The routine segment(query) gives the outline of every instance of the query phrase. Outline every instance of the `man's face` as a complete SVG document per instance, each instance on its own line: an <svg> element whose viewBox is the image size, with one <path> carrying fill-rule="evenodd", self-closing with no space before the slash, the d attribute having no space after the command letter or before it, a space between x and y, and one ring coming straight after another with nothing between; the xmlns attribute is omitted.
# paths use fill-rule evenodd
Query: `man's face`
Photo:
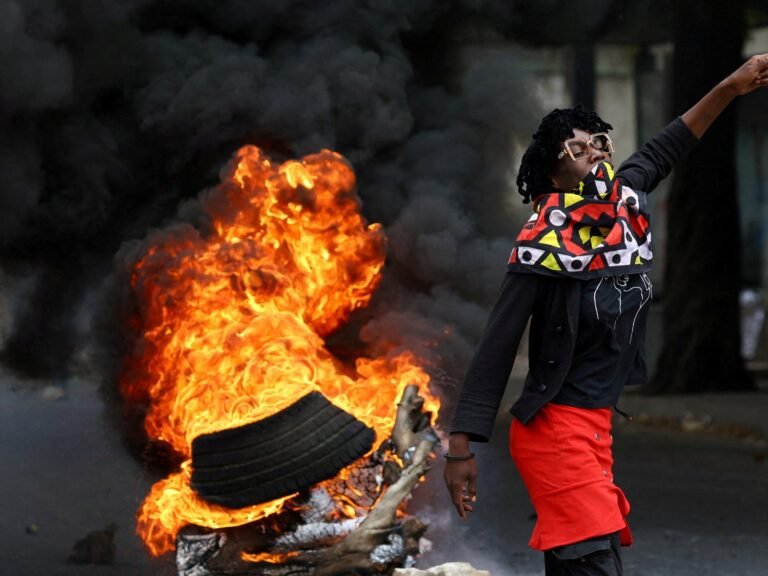
<svg viewBox="0 0 768 576"><path fill-rule="evenodd" d="M574 137L563 142L561 148L562 154L560 159L555 159L555 167L550 177L556 190L563 192L570 192L577 187L579 182L584 178L594 165L600 162L612 160L611 147L592 140L592 133L574 127ZM566 149L570 148L571 153Z"/></svg>

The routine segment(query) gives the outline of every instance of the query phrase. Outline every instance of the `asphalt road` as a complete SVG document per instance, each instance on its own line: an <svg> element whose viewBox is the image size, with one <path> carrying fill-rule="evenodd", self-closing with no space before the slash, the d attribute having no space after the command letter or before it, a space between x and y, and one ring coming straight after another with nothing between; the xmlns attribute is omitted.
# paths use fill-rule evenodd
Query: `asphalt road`
<svg viewBox="0 0 768 576"><path fill-rule="evenodd" d="M4 506L0 521L0 574L19 576L169 576L175 573L172 557L151 560L134 534L134 513L154 479L124 451L114 426L105 420L102 403L91 384L72 382L57 389L32 388L0 374L0 498ZM626 575L729 576L768 574L768 449L764 444L709 434L656 430L647 426L623 425L615 430L616 479L633 504L630 520L637 544L625 553ZM479 498L473 518L463 524L456 518L442 484L440 461L414 496L414 507L432 524L427 535L434 548L421 557L420 568L451 561L468 561L496 576L542 575L542 559L526 545L533 524L532 509L506 449L507 417L501 415L492 443L477 448L480 471ZM66 562L76 541L113 523L117 525L115 561L111 566L79 565ZM766 396L744 396L744 403L765 402Z"/></svg>

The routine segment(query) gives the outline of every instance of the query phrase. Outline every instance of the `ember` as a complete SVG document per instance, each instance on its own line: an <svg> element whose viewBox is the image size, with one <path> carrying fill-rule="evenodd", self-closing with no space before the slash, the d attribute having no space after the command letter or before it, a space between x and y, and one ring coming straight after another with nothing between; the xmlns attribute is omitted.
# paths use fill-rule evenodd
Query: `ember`
<svg viewBox="0 0 768 576"><path fill-rule="evenodd" d="M131 279L139 313L135 323L140 335L119 385L127 406L146 409L145 428L150 439L167 443L184 461L179 471L154 486L138 513L138 531L154 556L172 550L177 533L187 524L214 529L243 525L280 512L291 495L254 506L232 509L208 503L191 489L191 443L196 437L254 422L274 415L314 390L376 432L379 442L388 437L395 423L396 405L409 383L418 385L424 398L426 413L437 414L438 402L427 392L428 377L408 352L377 358L357 358L354 368L341 363L326 349L323 339L347 320L351 312L366 305L380 280L385 257L385 238L378 224L367 225L360 214L353 171L341 156L329 150L276 166L255 147L241 148L223 175L221 184L201 200L211 222L211 232L204 234L187 225L151 237L152 247L136 262ZM352 519L359 508L343 501L338 508Z"/></svg>

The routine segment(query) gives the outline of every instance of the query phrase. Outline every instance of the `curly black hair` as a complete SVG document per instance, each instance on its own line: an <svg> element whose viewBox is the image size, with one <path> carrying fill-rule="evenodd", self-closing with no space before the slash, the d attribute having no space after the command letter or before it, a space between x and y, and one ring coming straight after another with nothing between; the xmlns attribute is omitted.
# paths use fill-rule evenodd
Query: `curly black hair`
<svg viewBox="0 0 768 576"><path fill-rule="evenodd" d="M552 185L549 177L553 169L564 140L574 137L573 129L578 128L591 133L606 132L614 128L600 118L595 112L577 104L574 108L556 109L543 118L531 142L523 156L516 181L519 193L523 196L523 202L528 203L533 198L540 194L550 192Z"/></svg>

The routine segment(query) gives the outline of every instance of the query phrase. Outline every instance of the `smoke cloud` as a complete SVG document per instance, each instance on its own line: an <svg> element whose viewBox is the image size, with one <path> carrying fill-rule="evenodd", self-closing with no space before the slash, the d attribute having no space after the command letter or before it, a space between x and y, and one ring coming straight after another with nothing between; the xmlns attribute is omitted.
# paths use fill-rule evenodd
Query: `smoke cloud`
<svg viewBox="0 0 768 576"><path fill-rule="evenodd" d="M528 137L541 113L528 93L526 76L508 53L487 47L503 39L504 20L512 14L490 2L376 1L337 0L333 2L224 0L216 3L149 0L87 2L80 0L0 0L0 70L5 82L0 98L0 122L8 136L0 146L0 262L3 273L3 362L22 374L42 378L66 378L87 345L83 316L119 314L130 256L168 226L195 225L205 231L196 196L216 183L218 172L238 146L255 143L280 159L331 148L345 155L355 167L365 217L383 223L390 241L384 282L372 305L355 320L356 335L371 349L409 347L426 357L437 380L451 385L460 379L501 281L507 256L521 216L514 210L514 141ZM119 336L96 332L90 345L104 357L120 357ZM94 313L94 292L107 302Z"/></svg>

